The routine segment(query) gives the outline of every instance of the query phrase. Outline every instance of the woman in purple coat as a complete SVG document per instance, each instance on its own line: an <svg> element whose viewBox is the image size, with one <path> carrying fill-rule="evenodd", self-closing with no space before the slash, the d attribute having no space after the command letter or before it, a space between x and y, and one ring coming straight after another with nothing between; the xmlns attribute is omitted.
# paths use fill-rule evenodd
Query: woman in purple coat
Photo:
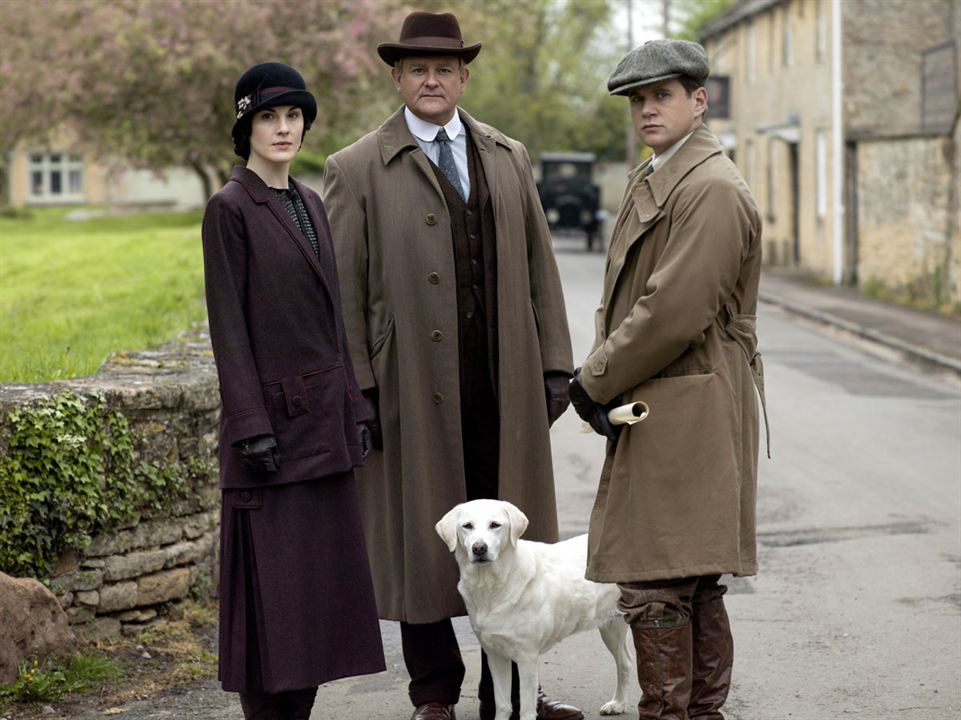
<svg viewBox="0 0 961 720"><path fill-rule="evenodd" d="M219 441L220 485L222 489L219 676L225 691L238 691L247 720L307 720L319 685L334 679L383 671L385 666L353 472L365 456L368 442L364 420L371 419L353 374L341 313L339 288L326 214L318 194L288 176L289 166L318 110L298 71L279 62L255 65L241 76L235 88L237 119L232 131L236 153L247 161L209 201L202 224L207 307L222 400Z"/></svg>

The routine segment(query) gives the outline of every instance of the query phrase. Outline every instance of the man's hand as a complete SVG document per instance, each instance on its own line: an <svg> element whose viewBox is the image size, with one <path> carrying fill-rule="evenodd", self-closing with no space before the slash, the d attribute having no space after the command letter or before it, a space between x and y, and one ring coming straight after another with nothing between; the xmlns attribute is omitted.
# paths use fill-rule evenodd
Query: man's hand
<svg viewBox="0 0 961 720"><path fill-rule="evenodd" d="M579 379L580 370L578 367L570 383L569 390L570 399L577 413L584 421L589 423L593 430L613 443L617 442L621 428L611 424L607 416L608 408L597 403L589 396Z"/></svg>
<svg viewBox="0 0 961 720"><path fill-rule="evenodd" d="M549 427L564 413L570 404L569 389L570 376L565 372L553 371L545 374L544 379Z"/></svg>
<svg viewBox="0 0 961 720"><path fill-rule="evenodd" d="M238 444L240 452L246 464L256 472L263 474L275 473L279 468L279 451L274 435L259 435L242 441Z"/></svg>

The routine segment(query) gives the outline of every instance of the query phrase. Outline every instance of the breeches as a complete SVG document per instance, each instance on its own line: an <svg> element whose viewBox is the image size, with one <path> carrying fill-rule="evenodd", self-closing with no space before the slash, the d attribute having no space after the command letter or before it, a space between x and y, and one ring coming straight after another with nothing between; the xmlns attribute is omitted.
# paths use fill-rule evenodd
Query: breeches
<svg viewBox="0 0 961 720"><path fill-rule="evenodd" d="M722 597L727 590L726 586L719 584L720 575L698 577L623 583L617 583L621 593L619 608L624 614L625 621L632 625L637 623L643 626L664 627L685 624L691 621L694 606Z"/></svg>

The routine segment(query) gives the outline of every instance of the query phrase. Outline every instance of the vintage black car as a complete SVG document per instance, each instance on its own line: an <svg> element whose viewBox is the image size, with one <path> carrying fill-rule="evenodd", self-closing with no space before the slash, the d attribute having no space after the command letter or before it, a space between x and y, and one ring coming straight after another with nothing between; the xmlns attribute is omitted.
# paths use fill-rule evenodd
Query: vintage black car
<svg viewBox="0 0 961 720"><path fill-rule="evenodd" d="M585 233L587 250L591 251L600 238L600 189L592 181L592 170L596 157L590 153L546 153L541 154L542 173L538 188L541 203L552 231L562 229L580 230Z"/></svg>

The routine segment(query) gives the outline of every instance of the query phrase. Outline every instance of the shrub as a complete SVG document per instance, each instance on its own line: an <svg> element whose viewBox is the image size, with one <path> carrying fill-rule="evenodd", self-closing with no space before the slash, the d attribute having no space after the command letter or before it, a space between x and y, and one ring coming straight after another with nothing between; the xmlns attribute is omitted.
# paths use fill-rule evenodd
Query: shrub
<svg viewBox="0 0 961 720"><path fill-rule="evenodd" d="M49 399L18 407L10 411L8 446L0 461L0 571L15 575L45 578L53 564L66 549L83 550L94 534L115 529L144 511L162 511L186 498L191 481L210 472L210 467L197 460L188 464L148 462L140 458L138 448L144 446L143 438L136 437L123 413L109 409L101 395L86 400L73 392L65 392Z"/></svg>

